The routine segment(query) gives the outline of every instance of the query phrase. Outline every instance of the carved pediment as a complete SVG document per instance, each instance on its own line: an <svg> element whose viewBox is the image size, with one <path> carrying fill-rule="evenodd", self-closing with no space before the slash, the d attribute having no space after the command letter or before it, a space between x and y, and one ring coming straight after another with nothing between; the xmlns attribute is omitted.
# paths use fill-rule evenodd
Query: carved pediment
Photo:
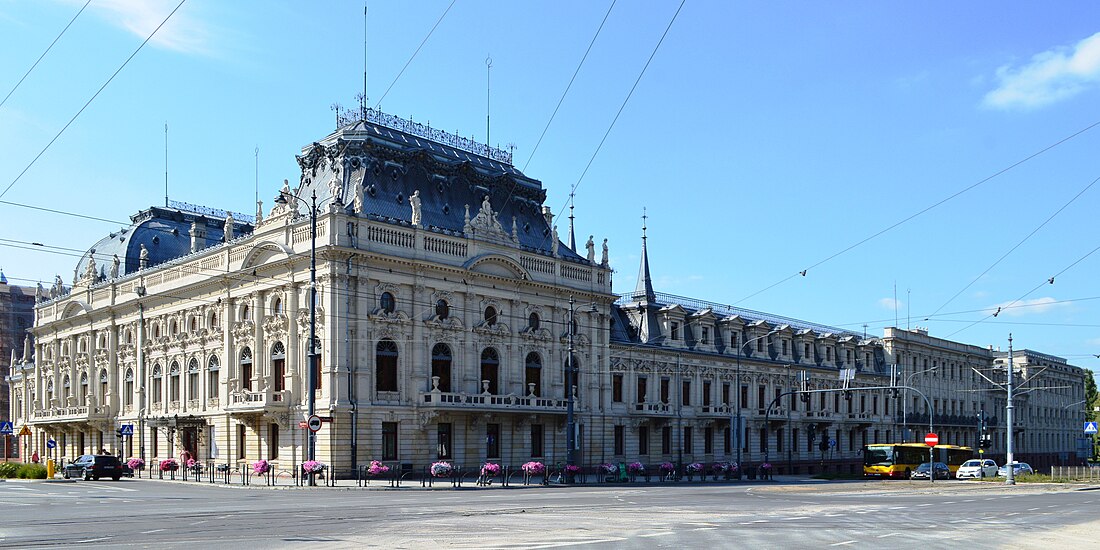
<svg viewBox="0 0 1100 550"><path fill-rule="evenodd" d="M441 320L436 314L424 321L425 325L433 328L445 330L462 331L464 330L464 325L458 318L451 316Z"/></svg>
<svg viewBox="0 0 1100 550"><path fill-rule="evenodd" d="M573 337L574 347L586 347L590 345L591 341L586 334L575 334ZM568 343L568 330L562 333L560 338L560 342L564 344Z"/></svg>
<svg viewBox="0 0 1100 550"><path fill-rule="evenodd" d="M403 311L398 311L388 312L381 308L378 308L371 312L368 316L370 320L382 323L405 324L411 322L411 318Z"/></svg>
<svg viewBox="0 0 1100 550"><path fill-rule="evenodd" d="M469 236L495 242L510 243L514 243L513 236L505 231L493 210L488 197L486 196L477 215L469 219L469 206L467 205L466 216L468 219L464 226L464 232Z"/></svg>
<svg viewBox="0 0 1100 550"><path fill-rule="evenodd" d="M266 334L285 334L289 326L289 320L285 314L276 314L274 315L265 316L263 323L263 329Z"/></svg>
<svg viewBox="0 0 1100 550"><path fill-rule="evenodd" d="M552 334L549 329L542 327L536 329L528 327L520 331L520 335L525 338L530 340L545 341L551 341L553 338Z"/></svg>
<svg viewBox="0 0 1100 550"><path fill-rule="evenodd" d="M248 320L235 323L231 331L233 336L237 339L243 339L248 337L253 333L255 326L253 322Z"/></svg>
<svg viewBox="0 0 1100 550"><path fill-rule="evenodd" d="M473 331L484 336L490 336L500 338L509 336L511 333L507 325L503 323L495 323L491 325L487 324L484 320L473 327Z"/></svg>

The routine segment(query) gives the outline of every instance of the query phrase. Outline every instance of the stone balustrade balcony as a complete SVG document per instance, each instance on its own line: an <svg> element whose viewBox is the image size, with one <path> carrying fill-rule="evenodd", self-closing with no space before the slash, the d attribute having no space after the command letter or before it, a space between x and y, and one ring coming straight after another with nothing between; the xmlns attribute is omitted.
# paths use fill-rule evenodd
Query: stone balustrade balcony
<svg viewBox="0 0 1100 550"><path fill-rule="evenodd" d="M487 411L544 412L565 413L567 404L564 398L543 397L530 394L525 396L493 394L486 392L476 394L461 392L452 392L432 391L421 393L419 402L422 407L441 409L453 409ZM575 400L574 405L576 410L580 410L580 402Z"/></svg>
<svg viewBox="0 0 1100 550"><path fill-rule="evenodd" d="M84 422L107 420L110 416L110 407L105 405L78 405L80 406L58 407L34 410L33 421L41 423Z"/></svg>
<svg viewBox="0 0 1100 550"><path fill-rule="evenodd" d="M268 411L279 411L289 409L289 398L287 390L277 391L272 390L260 391L252 391L242 390L230 393L226 410L231 413L256 413Z"/></svg>

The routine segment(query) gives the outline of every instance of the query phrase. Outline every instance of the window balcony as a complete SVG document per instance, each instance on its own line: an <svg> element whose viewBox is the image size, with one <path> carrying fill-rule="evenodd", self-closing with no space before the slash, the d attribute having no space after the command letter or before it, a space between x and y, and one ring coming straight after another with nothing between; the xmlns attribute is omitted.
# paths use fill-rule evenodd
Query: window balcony
<svg viewBox="0 0 1100 550"><path fill-rule="evenodd" d="M104 420L108 419L110 415L110 408L105 405L98 405L96 406L82 406L60 407L35 410L33 417L33 422L42 423L84 422Z"/></svg>
<svg viewBox="0 0 1100 550"><path fill-rule="evenodd" d="M655 415L664 416L673 414L674 410L669 403L657 402L634 402L633 412L637 414L648 415Z"/></svg>
<svg viewBox="0 0 1100 550"><path fill-rule="evenodd" d="M229 400L226 410L231 413L256 413L277 410L285 410L289 408L289 399L287 393L284 389L283 391L238 391L230 393Z"/></svg>
<svg viewBox="0 0 1100 550"><path fill-rule="evenodd" d="M561 398L553 398L530 395L524 396L491 394L483 393L477 394L433 391L421 393L420 402L421 406L440 409L453 409L487 411L553 412L564 413L567 405L566 400ZM575 409L580 410L580 401L574 401Z"/></svg>
<svg viewBox="0 0 1100 550"><path fill-rule="evenodd" d="M730 405L724 404L718 405L706 405L699 408L698 415L701 416L714 416L727 417L731 414L732 408Z"/></svg>

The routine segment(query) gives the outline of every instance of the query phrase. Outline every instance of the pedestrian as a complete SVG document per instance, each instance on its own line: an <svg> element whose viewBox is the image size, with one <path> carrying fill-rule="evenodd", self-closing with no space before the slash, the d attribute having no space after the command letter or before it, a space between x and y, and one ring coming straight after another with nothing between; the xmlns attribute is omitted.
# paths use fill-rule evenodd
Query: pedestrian
<svg viewBox="0 0 1100 550"><path fill-rule="evenodd" d="M32 455L31 458L32 463L36 464L40 462L40 457L36 450Z"/></svg>

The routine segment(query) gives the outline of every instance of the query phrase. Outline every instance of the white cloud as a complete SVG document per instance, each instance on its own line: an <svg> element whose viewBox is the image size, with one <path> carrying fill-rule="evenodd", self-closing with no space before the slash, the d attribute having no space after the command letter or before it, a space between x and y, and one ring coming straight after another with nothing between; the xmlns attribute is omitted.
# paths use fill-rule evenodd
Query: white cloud
<svg viewBox="0 0 1100 550"><path fill-rule="evenodd" d="M901 309L905 306L904 302L895 299L890 297L880 298L877 302L880 307L889 311L897 311Z"/></svg>
<svg viewBox="0 0 1100 550"><path fill-rule="evenodd" d="M96 0L89 7L106 21L139 37L142 41L160 25L179 2L172 0ZM193 11L188 11L188 4L183 4L149 41L152 45L182 53L208 55L212 53L210 41L212 33L206 24L195 17Z"/></svg>
<svg viewBox="0 0 1100 550"><path fill-rule="evenodd" d="M1040 314L1050 312L1057 308L1069 307L1070 303L1060 302L1051 297L1044 297L1031 300L1022 300L1014 303L1010 302L1005 302L991 306L985 311L990 314L998 313L998 316L1006 316L1017 317L1034 314Z"/></svg>
<svg viewBox="0 0 1100 550"><path fill-rule="evenodd" d="M1016 67L1005 65L997 69L996 76L999 86L985 95L983 102L985 106L1001 109L1029 109L1041 107L1071 97L1100 84L1100 31L1072 46L1060 46L1034 55L1029 63Z"/></svg>

